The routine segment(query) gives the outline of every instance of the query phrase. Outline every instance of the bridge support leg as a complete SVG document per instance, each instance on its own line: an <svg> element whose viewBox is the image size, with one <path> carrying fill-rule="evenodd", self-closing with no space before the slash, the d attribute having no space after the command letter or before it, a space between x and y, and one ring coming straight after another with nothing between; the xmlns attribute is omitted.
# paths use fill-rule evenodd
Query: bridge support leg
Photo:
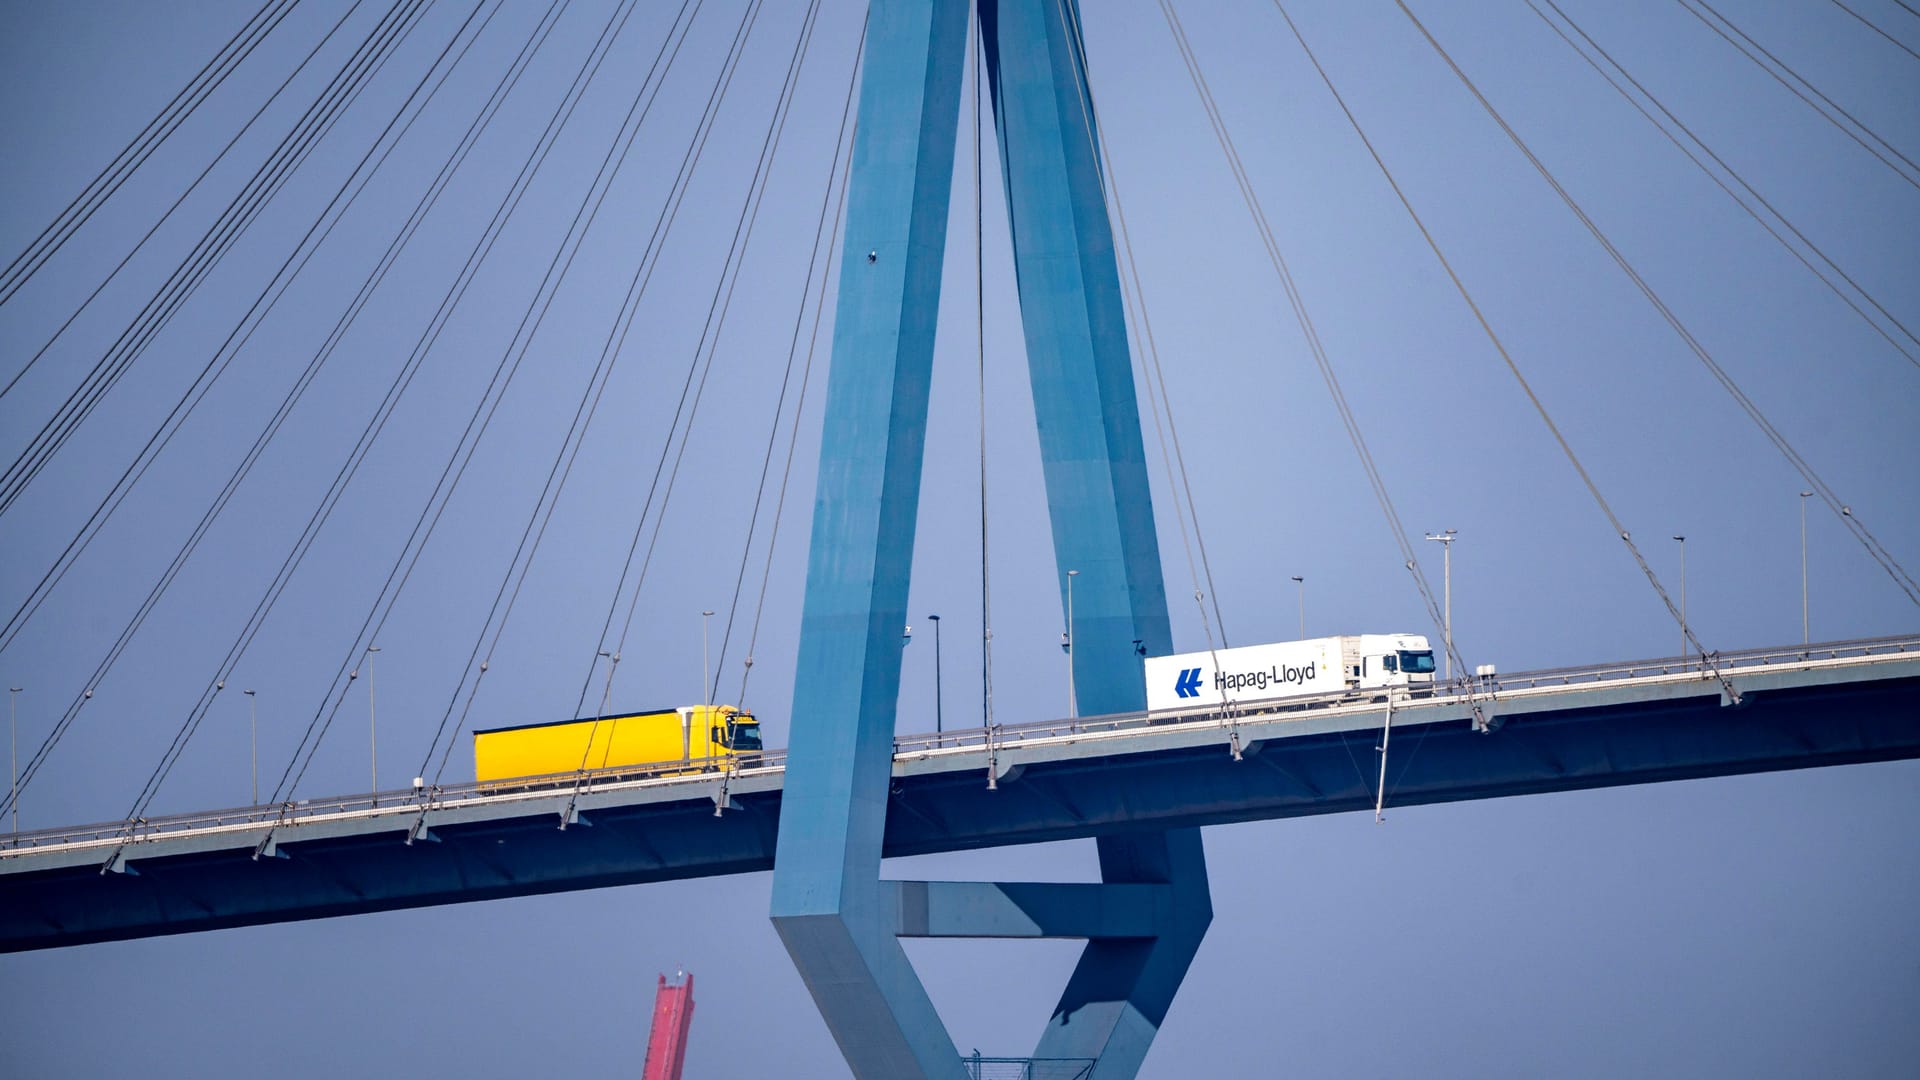
<svg viewBox="0 0 1920 1080"><path fill-rule="evenodd" d="M959 1055L899 944L898 935L1087 937L1089 943L1037 1051L1043 1056L1099 1058L1098 1076L1123 1079L1137 1070L1211 917L1197 829L1099 840L1103 885L1021 886L935 889L879 880L935 328L967 28L968 0L875 0L870 16L812 534L771 917L854 1074L863 1078L962 1077ZM1172 651L1111 234L1107 222L1074 3L1069 0L981 0L980 11L1006 176L1022 308L1060 580L1076 570L1071 657L1085 712L1119 712L1145 707L1140 656ZM1065 917L1061 909L1087 903L1090 888L1112 918Z"/></svg>
<svg viewBox="0 0 1920 1080"><path fill-rule="evenodd" d="M1173 652L1113 239L1102 188L1097 122L1087 84L1077 5L1056 0L983 0L980 8L1016 263L1023 322L1060 583L1075 570L1070 636L1076 689L1082 715L1145 709L1141 656ZM1199 829L1097 840L1103 880L1124 888L1130 883L1164 883L1169 897L1154 936L1092 936L1035 1052L1036 1057L1098 1059L1097 1076L1130 1077L1138 1070L1212 918Z"/></svg>
<svg viewBox="0 0 1920 1080"><path fill-rule="evenodd" d="M959 1056L898 941L879 877L935 329L969 15L967 0L880 0L870 8L803 612L789 754L772 893L772 920L854 1075L864 1078L963 1077Z"/></svg>

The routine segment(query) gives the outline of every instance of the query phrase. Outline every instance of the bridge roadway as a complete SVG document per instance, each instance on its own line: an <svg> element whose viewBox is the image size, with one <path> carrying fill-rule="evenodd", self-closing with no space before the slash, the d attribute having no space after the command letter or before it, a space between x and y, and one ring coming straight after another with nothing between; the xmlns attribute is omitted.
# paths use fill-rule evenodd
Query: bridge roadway
<svg viewBox="0 0 1920 1080"><path fill-rule="evenodd" d="M754 766L722 771L591 774L550 778L509 791L469 785L423 792L400 791L0 837L0 950L14 951L502 897L772 869L782 786L782 753L774 750ZM1739 694L1735 705L1697 657L1503 676L1393 706L1386 804L1401 806L1920 756L1920 636L1721 655L1716 664ZM1320 701L1228 717L1169 714L1100 717L897 739L885 854L901 856L1093 836L1108 833L1333 813L1374 807L1383 703ZM1474 731L1473 707L1496 722L1490 733Z"/></svg>

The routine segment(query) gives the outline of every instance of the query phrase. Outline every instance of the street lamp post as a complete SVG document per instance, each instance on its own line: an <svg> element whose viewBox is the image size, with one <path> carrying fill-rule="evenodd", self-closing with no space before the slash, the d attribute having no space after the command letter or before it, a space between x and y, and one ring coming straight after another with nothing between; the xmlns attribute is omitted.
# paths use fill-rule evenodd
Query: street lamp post
<svg viewBox="0 0 1920 1080"><path fill-rule="evenodd" d="M940 621L942 617L937 614L929 614L928 619L934 624L936 632L936 735L939 736L943 731L943 710Z"/></svg>
<svg viewBox="0 0 1920 1080"><path fill-rule="evenodd" d="M1069 678L1068 719L1074 719L1077 714L1077 696L1075 690L1075 682L1074 659L1072 655L1074 623L1073 614L1073 581L1080 571L1071 569L1067 573L1067 629L1063 636L1063 651L1067 653Z"/></svg>
<svg viewBox="0 0 1920 1080"><path fill-rule="evenodd" d="M1803 646L1810 643L1810 629L1808 595L1806 507L1806 500L1814 494L1812 491L1800 491L1800 507L1802 582L1803 634Z"/></svg>
<svg viewBox="0 0 1920 1080"><path fill-rule="evenodd" d="M374 670L374 655L381 651L380 647L369 645L366 651L369 697L370 758L373 798L373 804L377 805L378 782L377 777L377 739Z"/></svg>
<svg viewBox="0 0 1920 1080"><path fill-rule="evenodd" d="M250 721L251 805L259 805L257 785L258 778L257 769L257 698L255 689L247 689L242 692L248 697Z"/></svg>
<svg viewBox="0 0 1920 1080"><path fill-rule="evenodd" d="M1451 682L1451 659L1454 652L1451 633L1451 602L1450 569L1451 543L1456 539L1456 529L1447 529L1440 533L1427 533L1424 539L1443 543L1443 634L1445 646L1445 679Z"/></svg>
<svg viewBox="0 0 1920 1080"><path fill-rule="evenodd" d="M708 711L703 721L711 725L712 699L712 688L710 671L709 628L710 619L714 612L710 610L702 610L703 686L702 696Z"/></svg>
<svg viewBox="0 0 1920 1080"><path fill-rule="evenodd" d="M1674 535L1672 538L1679 543L1680 561L1680 617L1682 640L1682 649L1681 656L1684 662L1689 653L1687 605L1686 554L1685 535Z"/></svg>
<svg viewBox="0 0 1920 1080"><path fill-rule="evenodd" d="M9 688L10 767L10 792L12 831L18 834L18 778L17 755L17 694L24 689L16 686Z"/></svg>
<svg viewBox="0 0 1920 1080"><path fill-rule="evenodd" d="M1297 594L1299 621L1299 640L1305 640L1304 603L1304 577L1299 575L1292 575L1291 580L1297 584Z"/></svg>

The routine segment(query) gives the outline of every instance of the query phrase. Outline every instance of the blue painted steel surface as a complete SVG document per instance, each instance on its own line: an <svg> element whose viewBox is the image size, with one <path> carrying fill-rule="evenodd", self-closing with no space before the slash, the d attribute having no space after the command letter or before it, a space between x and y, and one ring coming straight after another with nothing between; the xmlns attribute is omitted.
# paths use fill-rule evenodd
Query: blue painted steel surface
<svg viewBox="0 0 1920 1080"><path fill-rule="evenodd" d="M1146 707L1140 655L1169 655L1172 646L1113 240L1102 188L1095 122L1075 4L1058 0L1002 0L981 4L982 38L990 77L1057 565L1067 609L1076 695L1083 714L1131 711ZM1153 936L1091 938L1035 1052L1038 1057L1097 1057L1102 1076L1127 1077L1136 1073L1212 918L1203 847L1198 829L1100 839L1098 853L1104 882L1165 884L1170 901ZM1075 571L1070 604L1066 602L1067 571Z"/></svg>
<svg viewBox="0 0 1920 1080"><path fill-rule="evenodd" d="M934 339L969 13L967 0L888 0L870 9L803 615L787 781L771 908L774 924L853 1072L862 1077L963 1076L957 1053L894 933L879 876Z"/></svg>
<svg viewBox="0 0 1920 1080"><path fill-rule="evenodd" d="M772 908L774 923L854 1073L865 1077L959 1075L957 1054L897 940L899 894L877 880L887 814L891 752L964 48L968 5L950 0L876 4L869 28L802 626L793 729ZM1071 608L1074 671L1087 709L1115 713L1145 707L1139 656L1172 651L1112 237L1108 226L1074 3L989 0L981 5L1057 561L1063 584L1076 571L1081 595ZM1200 835L1186 831L1101 839L1103 878L1141 896L1140 885L1158 886L1164 923L1153 935L1093 936L1042 1041L1043 1054L1100 1058L1106 1076L1133 1075L1211 918ZM956 933L993 934L1005 911L964 906L952 909Z"/></svg>
<svg viewBox="0 0 1920 1080"><path fill-rule="evenodd" d="M794 730L771 912L779 932L854 1073L869 1077L959 1075L956 1052L895 936L898 895L878 882L909 577L967 14L964 3L915 1L875 5L869 34L811 547L794 706ZM1075 4L1061 0L986 0L979 12L993 92L1053 535L1081 699L1092 712L1122 712L1145 707L1139 656L1172 651L1113 242L1107 219ZM1211 919L1200 834L1184 831L1101 839L1099 855L1105 882L1162 886L1164 923L1152 935L1093 936L1041 1042L1043 1056L1098 1057L1105 1076L1134 1074ZM981 907L978 924L951 929L985 936L1005 920ZM1065 603L1069 574L1079 577L1079 602Z"/></svg>
<svg viewBox="0 0 1920 1080"><path fill-rule="evenodd" d="M1167 920L1173 898L1169 886L1148 884L1125 885L1012 882L890 881L898 937L1043 938L1152 937Z"/></svg>
<svg viewBox="0 0 1920 1080"><path fill-rule="evenodd" d="M1055 0L988 0L980 8L1000 148L1021 308L1063 608L1068 570L1079 571L1073 583L1073 662L1080 714L1091 716L1145 708L1140 656L1173 653L1113 240L1104 201L1078 40L1076 5Z"/></svg>

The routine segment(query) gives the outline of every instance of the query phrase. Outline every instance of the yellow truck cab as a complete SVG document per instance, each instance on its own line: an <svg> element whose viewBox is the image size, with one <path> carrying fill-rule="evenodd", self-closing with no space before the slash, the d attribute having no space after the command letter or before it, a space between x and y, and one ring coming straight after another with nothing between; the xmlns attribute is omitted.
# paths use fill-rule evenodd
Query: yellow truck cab
<svg viewBox="0 0 1920 1080"><path fill-rule="evenodd" d="M637 772L669 772L717 770L733 761L743 766L757 766L762 748L759 726L754 717L731 706L699 704L586 718L474 731L476 779L483 783L546 777L571 776L579 772L632 768Z"/></svg>

